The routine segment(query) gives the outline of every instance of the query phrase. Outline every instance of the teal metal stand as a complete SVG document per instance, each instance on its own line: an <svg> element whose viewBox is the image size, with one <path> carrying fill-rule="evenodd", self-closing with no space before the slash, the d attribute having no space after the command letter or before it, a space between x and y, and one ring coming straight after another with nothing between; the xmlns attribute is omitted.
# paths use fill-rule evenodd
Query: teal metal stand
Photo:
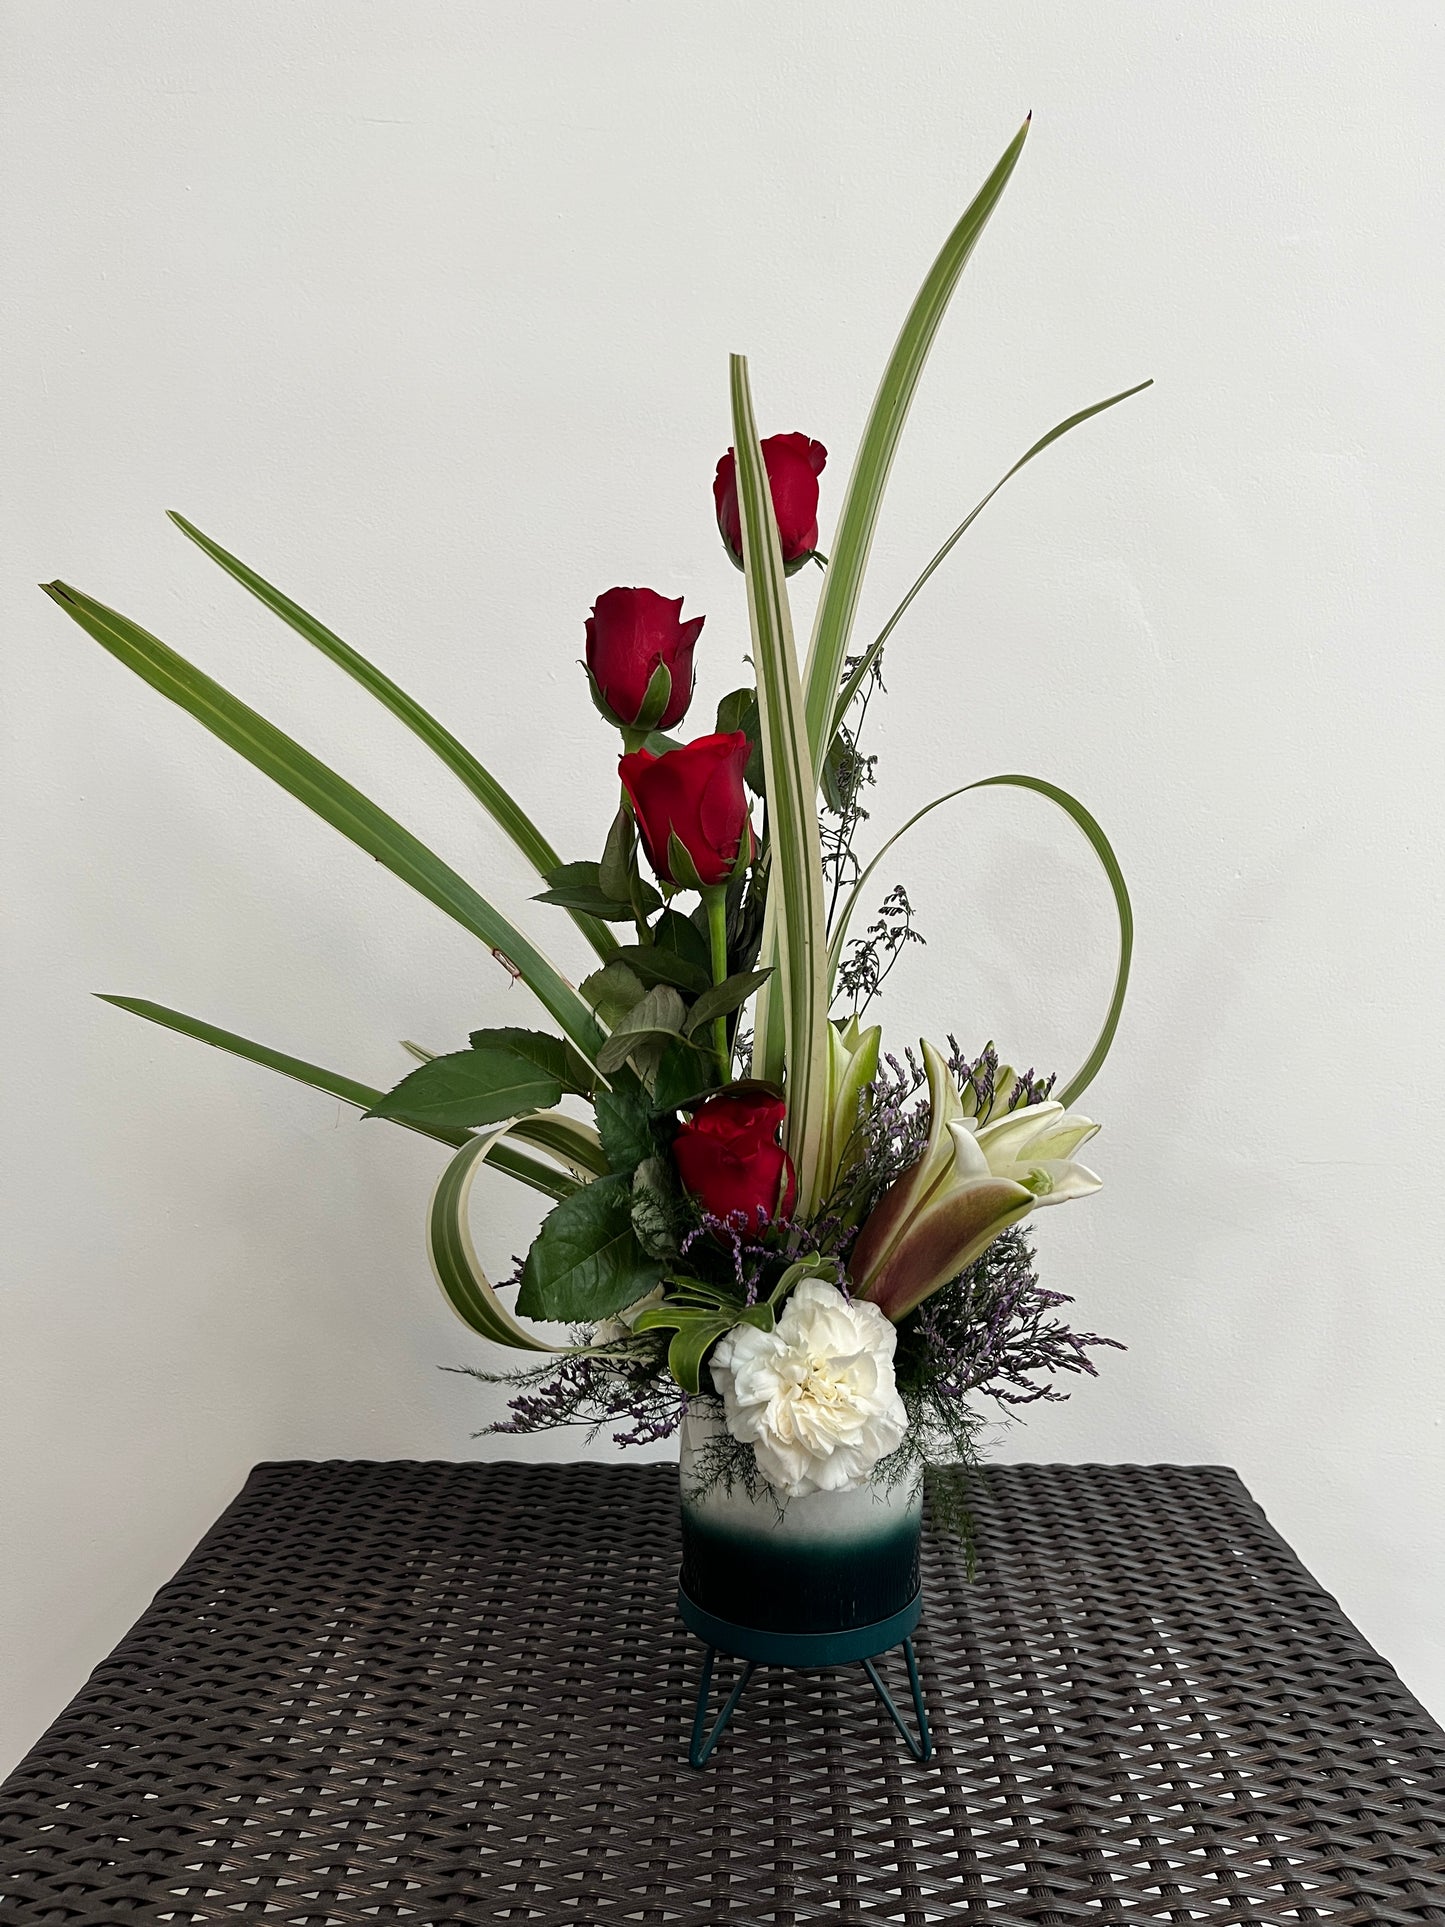
<svg viewBox="0 0 1445 1927"><path fill-rule="evenodd" d="M778 1665L810 1670L861 1662L878 1697L915 1761L926 1762L932 1756L932 1743L912 1636L921 1615L921 1591L899 1614L867 1626L826 1634L784 1634L738 1625L706 1613L680 1588L677 1603L681 1619L706 1647L689 1748L689 1765L700 1770L708 1761L727 1728L751 1678L759 1665ZM913 1733L874 1663L881 1655L901 1645L904 1652L918 1732ZM745 1667L710 1728L707 1722L716 1654L720 1651L745 1660Z"/></svg>

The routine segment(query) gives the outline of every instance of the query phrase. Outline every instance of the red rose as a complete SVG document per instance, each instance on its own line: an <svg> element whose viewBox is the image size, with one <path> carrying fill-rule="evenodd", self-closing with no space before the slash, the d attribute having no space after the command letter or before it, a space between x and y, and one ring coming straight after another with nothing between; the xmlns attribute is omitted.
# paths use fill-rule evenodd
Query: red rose
<svg viewBox="0 0 1445 1927"><path fill-rule="evenodd" d="M818 478L825 465L827 452L823 445L798 432L770 437L760 444L769 482L785 568L790 574L803 565L818 545ZM724 541L736 564L742 565L742 531L736 488L734 451L730 448L718 463L714 491L718 525Z"/></svg>
<svg viewBox="0 0 1445 1927"><path fill-rule="evenodd" d="M603 702L620 725L635 727L653 673L660 664L668 668L672 688L665 708L649 727L668 730L681 720L689 705L693 689L693 650L705 618L680 620L683 599L669 600L651 589L616 587L600 596L586 622L586 660Z"/></svg>
<svg viewBox="0 0 1445 1927"><path fill-rule="evenodd" d="M730 1087L707 1099L680 1129L673 1143L673 1156L684 1185L708 1214L721 1220L741 1211L752 1225L789 1214L796 1196L796 1180L792 1161L779 1142L779 1132L787 1111L783 1100L769 1092L741 1085Z"/></svg>
<svg viewBox="0 0 1445 1927"><path fill-rule="evenodd" d="M656 757L644 748L625 755L619 761L620 780L631 801L647 856L656 875L665 883L696 887L691 876L675 877L670 866L670 838L676 835L703 887L725 883L735 867L744 835L752 837L743 774L751 750L745 733L711 734Z"/></svg>

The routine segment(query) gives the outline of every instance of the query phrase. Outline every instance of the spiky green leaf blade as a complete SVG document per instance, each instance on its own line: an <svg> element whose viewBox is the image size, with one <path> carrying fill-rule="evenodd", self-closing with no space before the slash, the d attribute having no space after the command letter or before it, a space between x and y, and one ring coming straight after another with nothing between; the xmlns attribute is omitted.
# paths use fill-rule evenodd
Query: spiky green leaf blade
<svg viewBox="0 0 1445 1927"><path fill-rule="evenodd" d="M147 1000L111 994L98 994L101 1000L157 1024L326 1093L361 1110L369 1110L385 1095L381 1090L281 1052L184 1013ZM556 1200L568 1195L577 1187L570 1178L500 1141L493 1149L490 1160L495 1167ZM472 1142L467 1132L397 1120L404 1127L454 1147ZM538 1139L539 1148L560 1152L561 1147Z"/></svg>
<svg viewBox="0 0 1445 1927"><path fill-rule="evenodd" d="M834 709L832 736L834 742L848 711L894 629L922 588L1005 484L1046 448L1080 424L1152 386L1152 377L1076 413L1054 427L1026 451L962 521L928 563L845 682Z"/></svg>
<svg viewBox="0 0 1445 1927"><path fill-rule="evenodd" d="M826 930L815 777L771 491L758 439L745 357L731 357L731 386L737 486L765 768L772 856L769 902L772 931L764 940L763 964L776 967L777 979L760 993L756 1025L762 1053L753 1059L756 1075L785 1083L787 1145L798 1174L798 1214L806 1218L816 1204L827 1097L827 1019Z"/></svg>
<svg viewBox="0 0 1445 1927"><path fill-rule="evenodd" d="M356 788L160 640L115 611L61 582L42 585L46 593L106 650L331 825L507 959L582 1052L591 1059L602 1042L602 1032L581 996L537 948L454 870Z"/></svg>
<svg viewBox="0 0 1445 1927"><path fill-rule="evenodd" d="M1101 826L1081 802L1063 789L1040 778L1014 773L981 779L951 791L924 806L890 836L859 876L839 914L829 951L829 980L831 985L841 962L849 921L861 895L882 859L912 827L937 808L972 791L999 786L1018 787L1044 796L1067 814L1085 836L1103 868L1113 894L1119 927L1119 946L1115 982L1105 1019L1094 1045L1082 1066L1055 1095L1066 1107L1073 1103L1094 1079L1105 1060L1114 1039L1127 991L1133 946L1133 912L1127 888L1119 862Z"/></svg>
<svg viewBox="0 0 1445 1927"><path fill-rule="evenodd" d="M315 617L200 530L179 512L170 510L167 516L192 542L284 622L343 669L398 717L457 777L540 874L558 866L558 855L532 820L482 764L449 730L380 670ZM600 957L609 958L615 946L610 931L582 913L574 913L574 921Z"/></svg>
<svg viewBox="0 0 1445 1927"><path fill-rule="evenodd" d="M897 446L926 359L954 289L1016 165L1029 129L1027 119L949 236L917 295L886 367L853 465L817 609L805 677L807 726L814 771L819 771L831 736L834 707L881 504Z"/></svg>

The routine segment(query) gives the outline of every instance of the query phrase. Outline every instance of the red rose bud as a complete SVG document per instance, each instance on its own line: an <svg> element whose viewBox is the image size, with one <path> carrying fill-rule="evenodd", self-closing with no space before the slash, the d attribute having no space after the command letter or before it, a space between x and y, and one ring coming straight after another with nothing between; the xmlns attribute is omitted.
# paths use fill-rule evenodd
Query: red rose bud
<svg viewBox="0 0 1445 1927"><path fill-rule="evenodd" d="M802 567L818 545L818 478L826 463L827 452L823 445L798 432L770 437L760 444L769 483L785 568L789 574ZM735 455L731 447L719 461L713 489L718 523L725 544L737 565L742 566L742 531L736 487Z"/></svg>
<svg viewBox="0 0 1445 1927"><path fill-rule="evenodd" d="M709 1215L723 1220L740 1211L752 1226L789 1214L796 1196L796 1180L792 1161L778 1140L786 1109L783 1100L765 1091L734 1085L707 1099L680 1129L672 1146L676 1166L684 1185Z"/></svg>
<svg viewBox="0 0 1445 1927"><path fill-rule="evenodd" d="M736 867L746 835L751 855L751 829L743 773L751 750L745 733L711 734L658 756L642 748L621 757L618 774L632 805L649 862L661 882L684 887L709 887L726 882ZM683 861L675 864L673 837L681 848Z"/></svg>
<svg viewBox="0 0 1445 1927"><path fill-rule="evenodd" d="M705 618L681 621L682 597L672 601L647 588L615 587L600 596L585 624L587 663L602 705L620 726L667 730L681 720L690 704L693 688L693 651ZM670 689L664 706L653 716L643 714L649 687L659 665L669 671Z"/></svg>

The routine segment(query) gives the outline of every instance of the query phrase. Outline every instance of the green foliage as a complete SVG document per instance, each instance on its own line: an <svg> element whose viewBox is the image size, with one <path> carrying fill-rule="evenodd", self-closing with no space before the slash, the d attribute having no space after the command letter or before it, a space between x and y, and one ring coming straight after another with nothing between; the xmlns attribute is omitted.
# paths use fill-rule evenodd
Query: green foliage
<svg viewBox="0 0 1445 1927"><path fill-rule="evenodd" d="M744 779L750 789L761 798L766 794L766 782L757 691L753 688L742 688L725 695L718 707L715 727L718 734L743 733L748 737L750 753L744 771Z"/></svg>
<svg viewBox="0 0 1445 1927"><path fill-rule="evenodd" d="M667 984L695 996L709 989L710 979L707 970L658 943L625 945L618 948L616 962L629 968L643 986Z"/></svg>
<svg viewBox="0 0 1445 1927"><path fill-rule="evenodd" d="M582 981L580 988L582 995L604 1024L611 1030L640 1003L646 993L647 986L635 970L622 961L612 961Z"/></svg>
<svg viewBox="0 0 1445 1927"><path fill-rule="evenodd" d="M522 1316L541 1320L595 1322L620 1312L647 1294L663 1275L666 1265L646 1254L633 1230L631 1212L631 1178L621 1173L600 1178L572 1195L547 1215L522 1269L517 1309Z"/></svg>
<svg viewBox="0 0 1445 1927"><path fill-rule="evenodd" d="M537 894L534 900L596 917L606 922L631 922L634 918L637 906L628 898L613 897L602 885L599 862L583 862L565 863L548 873L548 889ZM661 907L662 899L652 887L639 877L637 881L640 908L648 915Z"/></svg>
<svg viewBox="0 0 1445 1927"><path fill-rule="evenodd" d="M169 518L190 540L296 632L342 668L397 716L458 778L542 876L559 863L557 853L528 816L503 787L450 731L381 671L327 627L175 511L168 511ZM602 925L580 915L573 919L601 957L609 956L613 947L611 935Z"/></svg>
<svg viewBox="0 0 1445 1927"><path fill-rule="evenodd" d="M371 1116L453 1128L478 1128L532 1111L549 1109L558 1103L564 1091L590 1096L595 1081L587 1061L563 1040L528 1030L501 1029L473 1032L470 1049L432 1058L410 1073L369 1110Z"/></svg>
<svg viewBox="0 0 1445 1927"><path fill-rule="evenodd" d="M561 1085L532 1064L508 1051L471 1050L439 1056L409 1073L367 1115L458 1128L479 1127L515 1117L527 1110L550 1108L561 1099Z"/></svg>
<svg viewBox="0 0 1445 1927"><path fill-rule="evenodd" d="M705 919L700 910L701 921L697 922L668 907L652 926L653 942L658 950L672 954L696 969L705 984L712 983L710 954Z"/></svg>
<svg viewBox="0 0 1445 1927"><path fill-rule="evenodd" d="M612 1089L599 1091L594 1100L597 1127L610 1171L629 1173L644 1161L653 1157L658 1148L654 1131L652 1108L637 1090Z"/></svg>
<svg viewBox="0 0 1445 1927"><path fill-rule="evenodd" d="M563 1091L590 1098L597 1081L590 1064L578 1051L564 1040L546 1033L514 1027L480 1029L470 1034L469 1045L476 1051L506 1051L534 1065L559 1083Z"/></svg>
<svg viewBox="0 0 1445 1927"><path fill-rule="evenodd" d="M565 978L531 942L455 871L356 788L160 640L115 611L61 582L45 585L45 592L107 651L322 818L503 956L578 1046L589 1054L602 1040L591 1012Z"/></svg>
<svg viewBox="0 0 1445 1927"><path fill-rule="evenodd" d="M718 1088L721 1080L721 1069L715 1053L701 1048L689 1039L677 1038L667 1043L661 1054L653 1077L652 1096L654 1113L661 1115L672 1111L690 1109Z"/></svg>
<svg viewBox="0 0 1445 1927"><path fill-rule="evenodd" d="M735 973L702 994L687 1013L683 1026L684 1035L691 1036L718 1017L729 1015L757 992L773 973L771 968Z"/></svg>
<svg viewBox="0 0 1445 1927"><path fill-rule="evenodd" d="M631 1213L633 1228L643 1248L649 1255L669 1262L676 1259L691 1218L672 1160L662 1155L651 1155L639 1162L632 1176Z"/></svg>
<svg viewBox="0 0 1445 1927"><path fill-rule="evenodd" d="M618 811L609 830L602 858L599 863L597 880L600 892L610 900L632 904L632 885L636 875L635 859L636 827L630 812L624 805Z"/></svg>
<svg viewBox="0 0 1445 1927"><path fill-rule="evenodd" d="M638 1003L614 1024L610 1035L597 1053L598 1068L605 1074L618 1070L631 1059L642 1073L655 1067L656 1058L660 1055L660 1043L680 1034L685 1012L683 1000L676 990L667 985L657 985L645 993Z"/></svg>

